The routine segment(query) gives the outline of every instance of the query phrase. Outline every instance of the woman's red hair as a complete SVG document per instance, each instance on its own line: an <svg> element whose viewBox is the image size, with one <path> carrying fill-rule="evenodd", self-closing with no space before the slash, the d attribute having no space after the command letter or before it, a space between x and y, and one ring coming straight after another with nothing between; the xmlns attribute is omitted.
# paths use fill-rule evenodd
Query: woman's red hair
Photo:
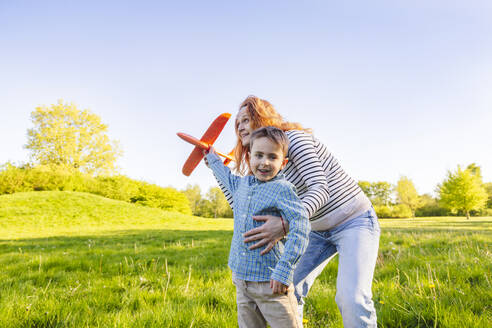
<svg viewBox="0 0 492 328"><path fill-rule="evenodd" d="M246 108L250 121L251 128L254 130L266 126L274 126L284 131L293 130L302 130L311 133L311 130L303 128L301 124L297 123L284 121L281 115L274 109L273 105L266 100L253 96L249 96L239 105L239 110ZM238 122L236 117L235 126L235 130L237 138L237 142L234 151L234 156L236 165L235 169L239 174L251 173L249 166L249 145L243 146L238 133Z"/></svg>

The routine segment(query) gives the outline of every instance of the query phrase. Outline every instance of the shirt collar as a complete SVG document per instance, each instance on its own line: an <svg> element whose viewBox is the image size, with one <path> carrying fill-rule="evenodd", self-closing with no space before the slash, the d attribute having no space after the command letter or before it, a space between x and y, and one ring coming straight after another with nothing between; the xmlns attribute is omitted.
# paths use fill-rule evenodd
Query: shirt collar
<svg viewBox="0 0 492 328"><path fill-rule="evenodd" d="M273 181L280 180L285 178L285 175L283 173L279 172L275 177L270 180L266 181L262 181L256 178L256 176L252 175L252 182L258 184L260 184Z"/></svg>

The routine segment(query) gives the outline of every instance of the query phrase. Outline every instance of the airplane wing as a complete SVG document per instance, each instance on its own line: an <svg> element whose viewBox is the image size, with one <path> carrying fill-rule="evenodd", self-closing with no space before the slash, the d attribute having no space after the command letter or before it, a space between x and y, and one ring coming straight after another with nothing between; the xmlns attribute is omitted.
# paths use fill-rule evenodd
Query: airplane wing
<svg viewBox="0 0 492 328"><path fill-rule="evenodd" d="M212 123L200 140L201 141L211 145L215 142L227 122L232 115L229 113L223 113L212 122ZM182 173L188 177L204 157L202 151L203 147L196 146L186 161L182 169Z"/></svg>

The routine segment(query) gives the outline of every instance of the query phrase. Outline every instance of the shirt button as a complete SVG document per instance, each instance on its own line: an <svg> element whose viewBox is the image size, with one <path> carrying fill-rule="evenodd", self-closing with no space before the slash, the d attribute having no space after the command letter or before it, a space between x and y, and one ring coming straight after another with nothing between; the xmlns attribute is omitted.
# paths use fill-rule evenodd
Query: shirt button
<svg viewBox="0 0 492 328"><path fill-rule="evenodd" d="M247 254L244 252L242 252L242 255L245 256Z"/></svg>

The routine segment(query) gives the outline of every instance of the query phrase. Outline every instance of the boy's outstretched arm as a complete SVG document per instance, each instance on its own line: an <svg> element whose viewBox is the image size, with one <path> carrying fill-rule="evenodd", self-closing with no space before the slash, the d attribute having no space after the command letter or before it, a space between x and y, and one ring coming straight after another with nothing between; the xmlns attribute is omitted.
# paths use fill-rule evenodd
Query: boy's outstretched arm
<svg viewBox="0 0 492 328"><path fill-rule="evenodd" d="M234 203L232 195L229 191L217 177L214 173L214 176L216 179L222 192L226 198L227 201L232 209L234 210ZM203 151L204 156L204 161L207 167L209 167L208 161L206 157L206 156L208 153L208 151L204 150ZM212 147L209 149L213 151L213 147Z"/></svg>
<svg viewBox="0 0 492 328"><path fill-rule="evenodd" d="M229 168L223 164L219 156L214 151L212 146L209 151L204 151L205 157L204 159L206 164L213 172L218 181L223 184L225 188L229 191L229 193L233 194L237 188L241 177L232 174L230 168Z"/></svg>

